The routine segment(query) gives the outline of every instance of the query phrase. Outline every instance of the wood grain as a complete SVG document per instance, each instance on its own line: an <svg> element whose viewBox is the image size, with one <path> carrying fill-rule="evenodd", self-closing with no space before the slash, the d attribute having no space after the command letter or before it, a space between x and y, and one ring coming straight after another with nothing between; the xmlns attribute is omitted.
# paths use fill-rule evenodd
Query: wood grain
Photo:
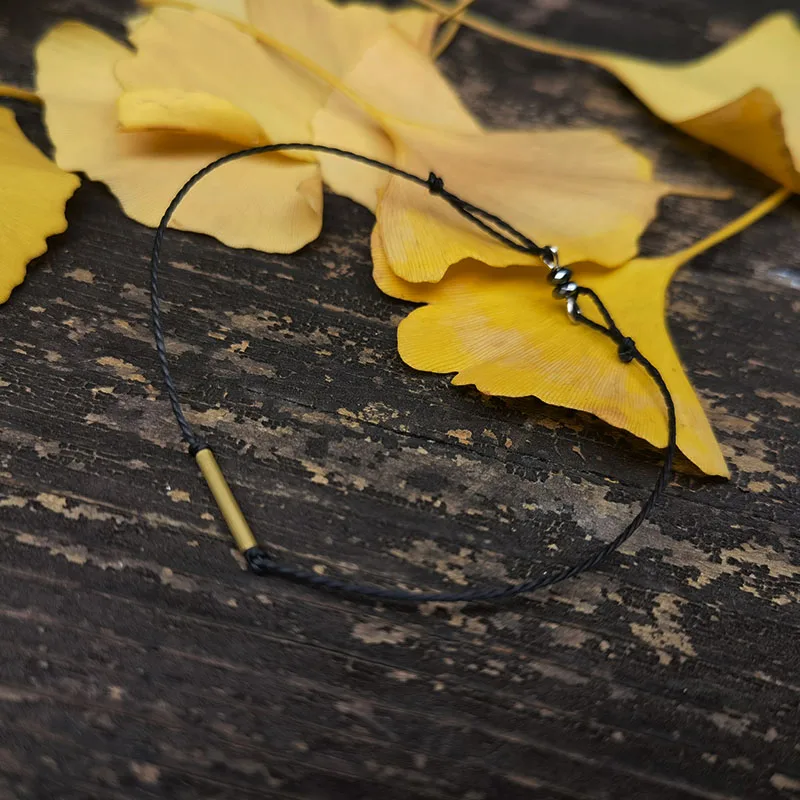
<svg viewBox="0 0 800 800"><path fill-rule="evenodd" d="M0 798L293 798L514 800L518 798L784 799L800 794L798 461L798 240L800 207L795 201L685 269L674 285L669 316L676 342L729 457L733 479L713 482L682 471L654 520L603 570L500 610L427 607L421 613L364 606L248 575L235 555L192 462L181 450L160 385L148 328L147 255L153 233L125 218L103 186L86 182L68 207L71 224L0 313ZM204 237L171 232L166 245L166 318L175 371L196 423L206 430L254 528L275 549L323 570L389 585L440 587L517 578L611 536L636 510L654 476L658 454L631 438L581 415L526 401L490 399L404 367L395 353L395 326L410 307L380 295L369 277L368 212L329 196L323 237L292 258L231 251ZM769 190L765 179L654 121L613 79L589 67L513 50L463 31L442 63L471 106L489 123L503 125L609 125L654 156L668 179L732 185L738 199L728 203L671 198L643 242L648 253L679 247L722 223ZM574 40L676 59L700 54L744 28L765 10L743 2L543 0L535 4L487 1L477 7L509 23ZM118 34L129 6L118 0L5 0L0 7L0 77L30 83L32 43L53 23L74 16ZM37 112L15 104L28 135L45 144Z"/></svg>

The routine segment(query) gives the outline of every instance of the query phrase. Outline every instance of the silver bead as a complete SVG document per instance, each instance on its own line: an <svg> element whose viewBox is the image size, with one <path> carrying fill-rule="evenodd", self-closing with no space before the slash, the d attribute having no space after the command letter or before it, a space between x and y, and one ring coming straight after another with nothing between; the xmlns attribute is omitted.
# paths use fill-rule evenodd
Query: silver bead
<svg viewBox="0 0 800 800"><path fill-rule="evenodd" d="M545 246L541 256L543 263L551 269L551 270L559 268L558 246Z"/></svg>
<svg viewBox="0 0 800 800"><path fill-rule="evenodd" d="M560 267L551 270L550 274L548 276L548 280L551 284L558 285L569 283L572 277L572 272L567 268Z"/></svg>
<svg viewBox="0 0 800 800"><path fill-rule="evenodd" d="M578 290L578 285L573 282L567 282L567 283L559 285L554 289L553 296L560 299L566 299L574 296Z"/></svg>
<svg viewBox="0 0 800 800"><path fill-rule="evenodd" d="M574 295L567 298L567 313L572 323L577 324L581 315L578 305L577 296Z"/></svg>

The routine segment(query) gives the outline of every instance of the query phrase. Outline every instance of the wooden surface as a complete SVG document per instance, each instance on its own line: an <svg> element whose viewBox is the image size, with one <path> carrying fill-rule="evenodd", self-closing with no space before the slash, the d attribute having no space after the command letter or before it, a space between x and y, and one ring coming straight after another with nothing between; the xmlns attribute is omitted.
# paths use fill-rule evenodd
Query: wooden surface
<svg viewBox="0 0 800 800"><path fill-rule="evenodd" d="M292 798L513 800L517 798L739 798L749 800L797 797L800 790L798 737L800 554L798 542L798 244L800 205L796 201L683 270L673 288L670 317L678 347L711 416L734 473L729 483L680 475L655 520L601 571L500 610L428 608L421 613L359 605L278 582L261 581L244 572L192 463L181 449L160 386L148 327L147 256L152 233L125 218L103 186L86 183L68 207L72 223L0 313L0 798ZM167 241L166 316L176 375L197 423L206 429L254 527L278 551L321 569L387 585L452 586L517 578L612 535L633 515L656 473L657 453L590 418L530 401L489 400L403 366L395 352L395 325L410 306L383 297L370 282L367 211L330 197L323 237L294 258L233 252L204 237L172 233ZM643 243L649 253L676 248L718 225L769 190L767 181L650 118L612 78L586 66L514 50L464 32L443 62L473 108L492 125L610 125L657 158L665 178L735 186L736 202L670 199ZM680 58L704 53L755 20L766 7L755 3L568 0L487 2L477 8L530 30L644 54ZM116 0L2 0L0 78L30 82L32 42L58 20L74 15L117 33L128 6ZM24 129L43 143L37 111L19 106Z"/></svg>

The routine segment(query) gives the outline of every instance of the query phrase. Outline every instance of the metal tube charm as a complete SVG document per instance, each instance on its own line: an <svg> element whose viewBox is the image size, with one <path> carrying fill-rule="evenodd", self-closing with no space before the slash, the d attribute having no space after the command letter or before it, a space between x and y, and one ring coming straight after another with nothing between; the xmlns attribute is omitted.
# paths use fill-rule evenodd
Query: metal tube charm
<svg viewBox="0 0 800 800"><path fill-rule="evenodd" d="M256 540L218 464L212 451L207 447L197 452L195 458L234 539L239 550L243 552L257 546Z"/></svg>

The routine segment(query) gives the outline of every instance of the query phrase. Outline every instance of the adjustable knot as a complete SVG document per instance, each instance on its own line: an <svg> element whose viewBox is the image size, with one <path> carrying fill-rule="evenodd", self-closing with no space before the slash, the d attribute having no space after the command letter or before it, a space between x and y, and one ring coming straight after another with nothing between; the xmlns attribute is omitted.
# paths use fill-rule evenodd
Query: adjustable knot
<svg viewBox="0 0 800 800"><path fill-rule="evenodd" d="M444 191L444 182L442 178L431 171L426 182L430 193L433 195L441 195Z"/></svg>
<svg viewBox="0 0 800 800"><path fill-rule="evenodd" d="M629 337L623 337L617 342L618 346L618 358L624 363L630 363L634 359L636 352L636 346L634 340Z"/></svg>
<svg viewBox="0 0 800 800"><path fill-rule="evenodd" d="M262 577L273 573L277 565L267 552L258 547L251 547L243 553L251 572Z"/></svg>

